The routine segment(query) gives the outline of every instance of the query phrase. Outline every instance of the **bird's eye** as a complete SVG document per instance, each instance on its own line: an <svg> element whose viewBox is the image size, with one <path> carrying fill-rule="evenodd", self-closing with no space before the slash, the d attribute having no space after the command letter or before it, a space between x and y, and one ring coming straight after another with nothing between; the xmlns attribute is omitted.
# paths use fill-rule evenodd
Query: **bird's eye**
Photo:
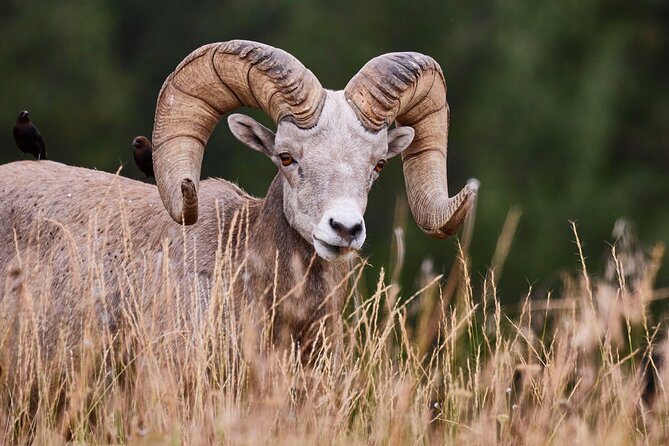
<svg viewBox="0 0 669 446"><path fill-rule="evenodd" d="M374 168L374 170L376 173L380 173L380 172L383 168L386 162L386 160L384 159L382 159L378 161Z"/></svg>
<svg viewBox="0 0 669 446"><path fill-rule="evenodd" d="M289 166L295 162L295 161L291 155L286 152L283 152L278 155L280 159L283 166L285 167Z"/></svg>

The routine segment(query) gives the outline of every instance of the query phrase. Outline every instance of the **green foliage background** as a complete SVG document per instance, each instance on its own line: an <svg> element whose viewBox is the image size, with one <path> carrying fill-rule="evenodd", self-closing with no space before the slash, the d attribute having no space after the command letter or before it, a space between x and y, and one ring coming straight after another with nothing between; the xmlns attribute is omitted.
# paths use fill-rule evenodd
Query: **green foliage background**
<svg viewBox="0 0 669 446"><path fill-rule="evenodd" d="M18 112L28 108L46 140L49 156L57 161L112 171L125 162L123 174L137 177L129 143L136 134L151 134L155 98L164 79L189 52L202 44L236 38L256 40L288 50L310 68L327 88L340 89L367 60L384 52L410 50L424 52L439 61L446 75L452 116L449 149L449 182L453 192L474 176L482 183L472 254L473 270L484 274L509 207L521 206L523 214L502 281L505 300L515 301L531 283L538 289L554 286L559 270L577 265L568 220L576 220L594 266L611 238L611 229L618 216L635 221L645 242L669 241L669 3L662 0L619 1L607 0L522 1L518 0L448 1L304 1L262 2L256 0L214 1L61 0L57 2L0 0L0 130L0 162L10 162L20 157L10 134ZM262 155L242 147L222 124L211 139L205 158L203 176L221 176L237 182L254 195L263 195L276 170ZM365 252L376 267L388 261L395 198L405 193L399 160L393 160L373 189L366 217L369 235ZM447 271L454 254L453 243L430 240L410 220L407 236L406 288L416 287L412 281L423 257L434 257L437 269ZM660 284L669 282L667 267L663 268Z"/></svg>

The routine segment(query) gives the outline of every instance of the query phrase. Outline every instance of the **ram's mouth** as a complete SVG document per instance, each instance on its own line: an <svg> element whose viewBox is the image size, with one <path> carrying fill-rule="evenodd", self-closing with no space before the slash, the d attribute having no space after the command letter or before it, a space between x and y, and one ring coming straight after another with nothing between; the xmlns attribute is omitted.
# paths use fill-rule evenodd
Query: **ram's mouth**
<svg viewBox="0 0 669 446"><path fill-rule="evenodd" d="M330 244L314 236L313 238L314 246L316 251L319 256L327 260L331 260L340 259L346 257L356 251L355 249L349 246L342 246Z"/></svg>

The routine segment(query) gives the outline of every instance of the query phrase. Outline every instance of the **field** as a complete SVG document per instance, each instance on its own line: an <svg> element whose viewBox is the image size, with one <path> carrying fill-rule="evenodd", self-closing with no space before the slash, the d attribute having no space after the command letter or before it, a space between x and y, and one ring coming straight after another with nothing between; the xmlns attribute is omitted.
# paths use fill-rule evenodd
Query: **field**
<svg viewBox="0 0 669 446"><path fill-rule="evenodd" d="M240 271L230 265L222 245L211 304L201 306L197 295L189 296L193 314L183 314L182 308L159 296L145 295L137 281L122 301L124 318L122 334L114 335L93 313L101 292L94 284L95 268L79 271L82 294L76 298L81 322L78 345L72 346L63 332L52 345L44 345L44 315L52 311L48 291L36 294L21 286L21 275L32 271L11 271L20 310L10 309L5 298L0 310L5 322L0 332L0 345L3 352L0 427L1 443L64 444L66 436L76 443L110 444L387 444L665 444L669 439L669 401L663 382L662 353L667 347L664 322L650 311L653 304L669 297L667 291L655 289L654 280L664 252L661 245L642 250L623 222L618 241L607 254L606 268L595 276L590 270L574 223L574 272L563 276L561 286L541 298L531 289L519 305L501 306L497 284L513 234L515 214L510 214L487 276L474 278L467 261L468 230L464 232L459 258L447 278L436 275L427 261L417 279L421 290L409 296L396 284L402 268L402 230L397 230L392 272L381 271L374 286L364 286L361 279L367 261L355 259L348 282L340 284L351 289L343 314L344 339L333 339L322 331L318 347L304 353L298 344L283 352L272 345L272 311L260 315L231 298L225 283ZM169 327L154 322L157 311L169 316ZM164 289L176 286L165 276ZM241 318L225 317L237 311ZM308 357L309 366L299 360Z"/></svg>

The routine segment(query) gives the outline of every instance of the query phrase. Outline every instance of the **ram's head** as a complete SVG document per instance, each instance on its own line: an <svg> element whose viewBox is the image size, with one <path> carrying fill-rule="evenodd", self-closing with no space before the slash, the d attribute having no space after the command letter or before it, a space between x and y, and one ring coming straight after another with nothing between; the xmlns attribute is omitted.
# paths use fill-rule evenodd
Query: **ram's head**
<svg viewBox="0 0 669 446"><path fill-rule="evenodd" d="M153 133L155 174L161 197L172 218L179 223L192 224L197 221L197 190L204 148L213 129L224 114L241 106L261 108L278 124L276 134L245 115L231 115L228 120L233 134L244 143L270 157L284 174L283 209L289 222L315 249L322 258L332 261L361 246L365 238L364 212L370 187L387 159L401 153L409 204L419 226L430 235L441 238L454 234L462 224L473 202L476 186L468 185L454 197L447 195L446 152L449 114L443 73L435 60L417 53L395 53L383 55L368 62L341 92L325 91L312 73L288 53L259 43L244 41L231 41L203 46L189 55L166 80L158 99Z"/></svg>

